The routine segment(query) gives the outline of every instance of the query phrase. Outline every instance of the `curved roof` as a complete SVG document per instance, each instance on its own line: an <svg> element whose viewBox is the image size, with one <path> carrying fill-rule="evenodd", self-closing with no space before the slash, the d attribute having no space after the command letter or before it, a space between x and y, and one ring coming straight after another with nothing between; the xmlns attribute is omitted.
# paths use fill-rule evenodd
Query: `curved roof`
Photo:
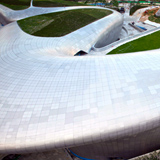
<svg viewBox="0 0 160 160"><path fill-rule="evenodd" d="M31 152L41 150L46 150L50 148L59 148L68 147L112 139L118 136L122 137L126 135L126 129L128 134L135 134L154 127L147 124L159 118L160 112L159 103L160 97L159 93L160 87L159 77L160 73L160 54L159 50L155 51L142 52L131 54L100 56L91 56L79 57L51 55L55 41L51 38L41 38L28 35L20 30L16 22L13 22L0 30L1 39L0 40L0 132L0 153ZM118 19L118 15L115 11L110 18L116 16ZM155 124L155 127L159 124ZM63 40L61 43L64 44Z"/></svg>

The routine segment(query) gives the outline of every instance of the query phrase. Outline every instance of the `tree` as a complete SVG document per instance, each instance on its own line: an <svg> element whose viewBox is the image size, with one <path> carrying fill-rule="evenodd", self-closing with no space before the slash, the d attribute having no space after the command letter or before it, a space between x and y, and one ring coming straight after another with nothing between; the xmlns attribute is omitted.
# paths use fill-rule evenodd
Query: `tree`
<svg viewBox="0 0 160 160"><path fill-rule="evenodd" d="M118 7L118 1L116 0L112 0L111 2L113 5L114 6Z"/></svg>

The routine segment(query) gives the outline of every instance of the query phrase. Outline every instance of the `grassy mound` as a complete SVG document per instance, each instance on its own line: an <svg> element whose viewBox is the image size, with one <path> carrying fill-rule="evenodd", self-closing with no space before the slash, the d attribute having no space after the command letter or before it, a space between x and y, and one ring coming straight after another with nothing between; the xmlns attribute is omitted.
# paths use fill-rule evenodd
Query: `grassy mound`
<svg viewBox="0 0 160 160"><path fill-rule="evenodd" d="M160 17L158 17L154 14L160 9L155 9L157 10L148 10L148 15L149 15L148 19L151 21L158 23L160 23Z"/></svg>
<svg viewBox="0 0 160 160"><path fill-rule="evenodd" d="M30 0L0 0L0 4L1 4L15 10L25 9L29 7L30 5Z"/></svg>
<svg viewBox="0 0 160 160"><path fill-rule="evenodd" d="M61 12L46 14L41 15L32 17L18 21L19 26L21 27L23 31L29 34L42 37L58 37L63 36L80 28L99 19L108 15L112 13L112 12L107 10L101 9L79 9L75 10L71 10L69 11Z"/></svg>
<svg viewBox="0 0 160 160"><path fill-rule="evenodd" d="M156 49L160 48L159 40L160 32L160 31L158 31L156 32L151 34L140 38L136 40L132 41L122 45L108 53L109 54L114 54L127 53L134 52L143 51Z"/></svg>
<svg viewBox="0 0 160 160"><path fill-rule="evenodd" d="M69 6L73 6L84 5L84 3L79 3L73 0L33 0L33 6L46 7L54 7ZM0 0L0 4L1 4L15 10L19 10L28 8L30 5L30 1L32 0Z"/></svg>
<svg viewBox="0 0 160 160"><path fill-rule="evenodd" d="M140 5L137 5L133 6L130 10L130 15L133 15L134 13L135 12L139 9L144 8L149 6Z"/></svg>
<svg viewBox="0 0 160 160"><path fill-rule="evenodd" d="M148 19L151 21L158 23L160 23L160 17L157 17L153 15L151 15Z"/></svg>
<svg viewBox="0 0 160 160"><path fill-rule="evenodd" d="M73 6L84 5L84 3L77 3L76 1L72 0L33 0L33 4L34 6L45 7L54 7L69 6Z"/></svg>

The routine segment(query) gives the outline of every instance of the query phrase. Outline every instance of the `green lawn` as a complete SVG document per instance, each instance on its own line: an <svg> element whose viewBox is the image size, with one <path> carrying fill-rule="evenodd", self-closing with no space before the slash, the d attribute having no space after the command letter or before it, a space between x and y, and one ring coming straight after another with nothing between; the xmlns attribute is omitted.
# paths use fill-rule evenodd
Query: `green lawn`
<svg viewBox="0 0 160 160"><path fill-rule="evenodd" d="M58 37L63 36L80 28L99 19L108 15L112 13L112 12L107 10L101 9L76 9L78 10L73 10L62 12L53 13L40 15L28 18L18 21L19 26L23 29L22 30L29 34L42 37Z"/></svg>
<svg viewBox="0 0 160 160"><path fill-rule="evenodd" d="M84 3L80 3L76 2L73 0L33 0L33 4L34 6L47 7L53 7L68 6L73 6L84 5ZM0 0L0 4L4 5L14 10L19 10L28 8L30 5L30 0Z"/></svg>
<svg viewBox="0 0 160 160"><path fill-rule="evenodd" d="M33 4L34 6L45 7L55 7L68 6L72 6L85 5L83 3L79 3L74 1L75 0L33 0Z"/></svg>
<svg viewBox="0 0 160 160"><path fill-rule="evenodd" d="M0 4L4 5L12 9L16 10L25 9L29 7L30 5L30 0L0 0Z"/></svg>
<svg viewBox="0 0 160 160"><path fill-rule="evenodd" d="M158 23L160 23L160 18L153 15L151 15L151 17L150 15L148 19L151 21Z"/></svg>
<svg viewBox="0 0 160 160"><path fill-rule="evenodd" d="M149 50L156 49L160 48L159 38L160 36L160 31L158 31L156 32L151 34L140 38L136 40L132 41L122 45L108 53L109 54L115 54L128 53L133 52L144 51Z"/></svg>

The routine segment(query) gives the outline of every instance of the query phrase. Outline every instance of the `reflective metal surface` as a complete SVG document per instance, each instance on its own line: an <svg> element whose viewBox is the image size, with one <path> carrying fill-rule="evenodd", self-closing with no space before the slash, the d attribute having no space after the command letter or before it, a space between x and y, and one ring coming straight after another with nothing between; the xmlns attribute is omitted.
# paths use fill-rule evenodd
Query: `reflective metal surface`
<svg viewBox="0 0 160 160"><path fill-rule="evenodd" d="M97 23L108 23L107 20L111 23L115 18L121 22L122 18L118 13L115 12L111 15L107 17L111 19L104 18L91 24L90 27L97 25L96 31L89 30L87 26L77 31L62 38L41 38L28 35L21 31L16 22L10 24L4 27L0 31L0 114L0 153L21 153L34 152L56 148L72 148L72 150L85 156L84 150L91 154L90 146L96 151L95 147L100 148L95 153L102 159L108 156L121 156L130 157L151 150L158 148L160 145L159 138L160 118L160 83L159 79L160 73L160 50L128 54L101 56L93 56L75 57L66 55L73 55L78 49L88 50L97 39L100 33L97 29L102 27ZM65 37L72 37L73 41L69 42ZM94 150L90 156L94 157ZM104 149L102 155L101 155L102 148ZM81 36L84 38L80 41ZM73 48L68 47L73 46Z"/></svg>
<svg viewBox="0 0 160 160"><path fill-rule="evenodd" d="M41 41L43 41L42 43L38 44L39 46L38 48L43 50L49 47L49 49L48 53L54 55L62 56L69 55L75 55L78 51L82 50L86 52L88 52L95 43L99 43L98 44L103 46L107 44L112 42L117 39L121 30L123 21L123 17L117 12L113 11L114 14L112 14L108 16L103 18L75 31L70 34L63 36L64 37L48 38L47 40L44 38L37 38ZM16 20L28 17L28 16L32 16L44 13L64 11L73 9L90 8L104 9L106 8L96 7L63 7L47 8L33 7L27 8L29 9L18 11L11 11L5 12L5 10L4 9L2 13L12 20ZM24 36L27 37L32 40L33 46L35 42L36 44L37 39L27 35ZM41 51L44 52L46 55L46 51ZM103 37L103 41L101 40ZM104 38L107 37L107 39ZM105 35L108 34L107 36Z"/></svg>

